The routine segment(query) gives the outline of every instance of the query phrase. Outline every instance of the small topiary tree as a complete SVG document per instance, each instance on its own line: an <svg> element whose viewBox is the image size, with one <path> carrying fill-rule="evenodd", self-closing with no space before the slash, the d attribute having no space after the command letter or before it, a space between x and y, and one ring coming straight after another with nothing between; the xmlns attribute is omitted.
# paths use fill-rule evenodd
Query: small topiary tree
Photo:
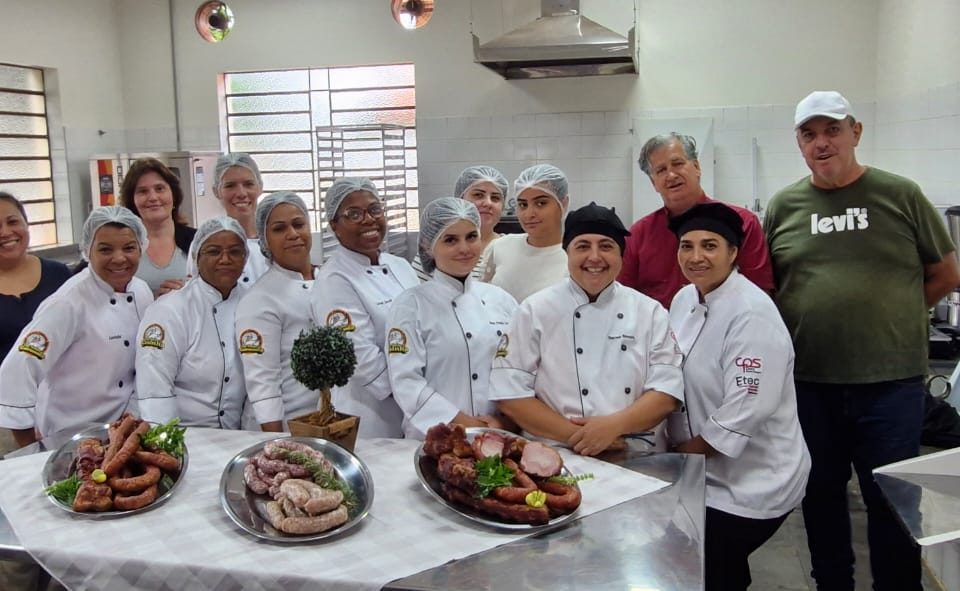
<svg viewBox="0 0 960 591"><path fill-rule="evenodd" d="M303 331L294 342L291 353L291 367L295 378L307 388L320 391L321 401L319 413L315 424L322 426L330 423L337 416L331 400L330 388L345 385L353 374L356 367L357 361L353 345L338 327L319 326Z"/></svg>

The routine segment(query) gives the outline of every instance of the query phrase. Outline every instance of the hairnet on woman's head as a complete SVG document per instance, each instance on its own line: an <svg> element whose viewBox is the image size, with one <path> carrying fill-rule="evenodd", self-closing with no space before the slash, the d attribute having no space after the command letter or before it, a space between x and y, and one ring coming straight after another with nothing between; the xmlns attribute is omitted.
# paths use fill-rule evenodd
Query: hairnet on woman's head
<svg viewBox="0 0 960 591"><path fill-rule="evenodd" d="M266 228L269 217L275 207L284 203L296 206L304 213L304 215L309 217L309 213L305 203L300 196L295 193L287 191L283 191L270 194L260 200L257 206L255 217L256 228L260 250L265 257L272 260L266 238Z"/></svg>
<svg viewBox="0 0 960 591"><path fill-rule="evenodd" d="M455 184L454 196L460 198L464 198L467 193L475 184L483 182L489 182L495 185L500 191L505 201L509 190L509 183L504 175L496 169L489 166L480 165L469 167L462 171Z"/></svg>
<svg viewBox="0 0 960 591"><path fill-rule="evenodd" d="M215 181L213 186L215 194L219 195L219 191L222 179L227 170L233 167L240 167L248 169L253 175L259 187L263 188L262 178L257 164L252 157L245 153L237 153L222 154L216 162L215 171Z"/></svg>
<svg viewBox="0 0 960 591"><path fill-rule="evenodd" d="M83 259L89 261L89 254L93 246L97 231L103 226L110 223L122 225L132 230L139 244L142 253L148 246L147 232L140 218L128 208L121 206L102 206L94 209L88 216L84 223L81 234L80 246Z"/></svg>
<svg viewBox="0 0 960 591"><path fill-rule="evenodd" d="M522 171L514 183L514 194L517 198L523 190L535 187L553 196L564 207L568 196L568 183L566 175L558 168L549 164L539 164L528 168Z"/></svg>
<svg viewBox="0 0 960 591"><path fill-rule="evenodd" d="M218 216L203 222L198 228L189 249L189 257L187 273L192 276L196 276L198 268L198 259L199 253L206 241L214 235L222 231L227 231L232 232L240 238L244 246L246 254L245 258L249 257L249 251L245 232L238 222L234 219L228 216Z"/></svg>
<svg viewBox="0 0 960 591"><path fill-rule="evenodd" d="M378 199L380 198L377 188L369 178L365 177L344 177L335 180L325 194L325 217L328 222L333 220L338 212L339 208L348 195L357 191L366 191Z"/></svg>
<svg viewBox="0 0 960 591"><path fill-rule="evenodd" d="M458 221L463 220L469 221L479 229L481 222L479 212L474 204L459 198L445 197L432 201L424 207L420 220L420 228L418 246L418 250L423 268L426 272L431 273L435 270L436 264L433 255L434 247L446 229Z"/></svg>

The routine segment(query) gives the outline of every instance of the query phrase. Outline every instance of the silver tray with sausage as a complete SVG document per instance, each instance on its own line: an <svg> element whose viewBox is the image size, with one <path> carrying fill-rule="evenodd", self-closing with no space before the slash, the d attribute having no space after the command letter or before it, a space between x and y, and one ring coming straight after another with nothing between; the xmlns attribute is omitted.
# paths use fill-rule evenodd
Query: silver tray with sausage
<svg viewBox="0 0 960 591"><path fill-rule="evenodd" d="M186 446L182 445L181 457L175 458L169 454L140 447L141 430L158 426L125 414L115 422L88 427L74 435L49 456L42 470L42 481L48 497L54 505L73 515L94 519L107 519L133 515L157 508L169 500L177 491L188 466L189 456ZM83 475L79 489L74 488L68 499L51 493L51 487L62 486L69 479ZM102 472L102 482L93 482L86 472ZM104 461L104 454L113 455L115 462ZM174 427L182 436L183 429ZM118 441L111 450L112 440Z"/></svg>
<svg viewBox="0 0 960 591"><path fill-rule="evenodd" d="M374 491L373 479L366 465L354 454L333 442L309 437L284 437L255 444L243 450L228 462L221 477L220 488L221 505L230 519L243 530L260 539L280 543L299 543L326 539L341 535L358 525L368 513L373 503Z"/></svg>
<svg viewBox="0 0 960 591"><path fill-rule="evenodd" d="M576 518L581 500L580 488L555 449L541 442L531 441L509 432L490 428L466 428L452 424L440 424L429 429L425 440L415 452L414 463L417 474L424 489L443 505L470 521L497 529L530 531L559 527Z"/></svg>

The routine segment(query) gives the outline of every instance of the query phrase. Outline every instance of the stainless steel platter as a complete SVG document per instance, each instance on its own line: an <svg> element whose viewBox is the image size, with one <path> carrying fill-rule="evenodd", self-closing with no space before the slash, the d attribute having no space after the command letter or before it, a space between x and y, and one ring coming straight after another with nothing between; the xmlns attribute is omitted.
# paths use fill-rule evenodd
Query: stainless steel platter
<svg viewBox="0 0 960 591"><path fill-rule="evenodd" d="M442 482L437 473L437 461L423 452L422 442L414 454L414 463L417 474L423 487L432 497L451 510L471 521L491 528L516 531L537 531L551 529L561 526L577 518L579 508L571 513L553 518L547 524L537 525L512 523L500 521L485 513L471 507L450 501L441 494ZM466 429L467 440L472 441L478 434L486 432L494 432L516 438L516 434L497 429L475 427ZM563 467L561 473L565 476L572 476L567 468Z"/></svg>
<svg viewBox="0 0 960 591"><path fill-rule="evenodd" d="M74 435L49 456L42 471L42 478L44 488L69 477L75 468L75 453L80 441L89 438L98 438L105 442L108 438L110 423L88 428ZM92 512L80 512L74 511L71 505L62 502L49 495L46 495L53 504L71 514L92 519L107 519L127 516L149 511L165 503L176 492L188 467L189 459L189 452L185 446L179 474L171 486L167 487L162 479L159 485L158 499L148 505L137 509L122 511Z"/></svg>
<svg viewBox="0 0 960 591"><path fill-rule="evenodd" d="M268 495L258 495L246 487L243 476L244 469L248 461L263 449L266 444L277 439L260 442L243 450L228 462L224 469L220 483L220 499L223 509L233 522L246 532L260 539L280 543L300 543L327 539L341 535L358 525L368 513L373 504L374 496L373 478L365 464L354 454L333 442L321 439L306 437L286 437L282 439L305 444L323 453L336 469L340 477L350 485L358 501L357 506L350 510L348 521L339 527L315 534L295 535L281 532L272 527L266 519L266 503L272 500Z"/></svg>

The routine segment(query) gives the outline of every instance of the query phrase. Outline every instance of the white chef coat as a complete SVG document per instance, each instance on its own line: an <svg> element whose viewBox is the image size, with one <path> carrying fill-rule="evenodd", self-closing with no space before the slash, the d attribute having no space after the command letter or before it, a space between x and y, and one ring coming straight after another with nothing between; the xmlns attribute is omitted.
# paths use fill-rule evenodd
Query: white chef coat
<svg viewBox="0 0 960 591"><path fill-rule="evenodd" d="M355 373L345 386L332 388L332 401L338 411L360 417L359 436L364 438L381 437L400 437L403 414L392 395L383 347L387 312L395 297L405 290L419 284L416 273L405 259L381 251L378 265L372 265L366 255L340 247L323 266L311 298L311 309L314 321L319 325L336 326L341 328L354 345L357 361Z"/></svg>
<svg viewBox="0 0 960 591"><path fill-rule="evenodd" d="M667 312L656 301L614 281L591 304L586 293L569 277L559 283L531 295L520 306L508 330L505 355L495 356L491 373L490 400L503 400L537 397L564 417L606 416L629 407L646 391L655 390L683 401L682 357L671 332Z"/></svg>
<svg viewBox="0 0 960 591"><path fill-rule="evenodd" d="M275 421L285 421L316 411L319 399L319 392L308 389L294 377L290 362L292 348L301 331L313 326L310 314L309 299L314 280L304 279L301 273L283 268L274 262L269 269L240 300L236 314L236 337L243 369L247 395L258 423L262 424Z"/></svg>
<svg viewBox="0 0 960 591"><path fill-rule="evenodd" d="M423 439L427 430L434 424L451 422L459 412L474 416L494 414L495 406L487 397L492 361L517 307L517 301L502 288L480 282L471 276L463 282L435 269L430 281L406 290L396 298L388 314L386 345L389 375L395 399L404 413L403 431L407 438Z"/></svg>
<svg viewBox="0 0 960 591"><path fill-rule="evenodd" d="M731 514L754 519L766 519L778 517L798 506L803 497L810 467L810 459L797 416L796 394L793 376L794 352L791 338L772 299L758 287L734 270L724 283L706 295L702 304L695 286L687 285L678 292L671 305L670 320L685 358L683 367L689 431L683 423L670 421L669 435L674 442L682 442L697 434L720 453L706 460L706 505Z"/></svg>
<svg viewBox="0 0 960 591"><path fill-rule="evenodd" d="M238 282L248 288L252 286L270 267L270 261L265 257L260 249L259 240L256 238L247 238L248 255L243 272Z"/></svg>
<svg viewBox="0 0 960 591"><path fill-rule="evenodd" d="M170 293L147 308L139 327L136 358L136 388L141 417L151 422L164 423L177 416L183 425L232 429L238 429L246 395L243 371L235 336L236 307L247 289L239 282L224 301L219 291L199 277L193 277L181 289Z"/></svg>
<svg viewBox="0 0 960 591"><path fill-rule="evenodd" d="M136 412L134 369L136 331L145 310L153 300L151 289L141 278L132 278L125 292L117 292L87 267L66 282L38 307L33 319L20 334L17 347L10 351L0 367L0 426L13 429L38 428L42 436L63 430L117 419L125 409Z"/></svg>

